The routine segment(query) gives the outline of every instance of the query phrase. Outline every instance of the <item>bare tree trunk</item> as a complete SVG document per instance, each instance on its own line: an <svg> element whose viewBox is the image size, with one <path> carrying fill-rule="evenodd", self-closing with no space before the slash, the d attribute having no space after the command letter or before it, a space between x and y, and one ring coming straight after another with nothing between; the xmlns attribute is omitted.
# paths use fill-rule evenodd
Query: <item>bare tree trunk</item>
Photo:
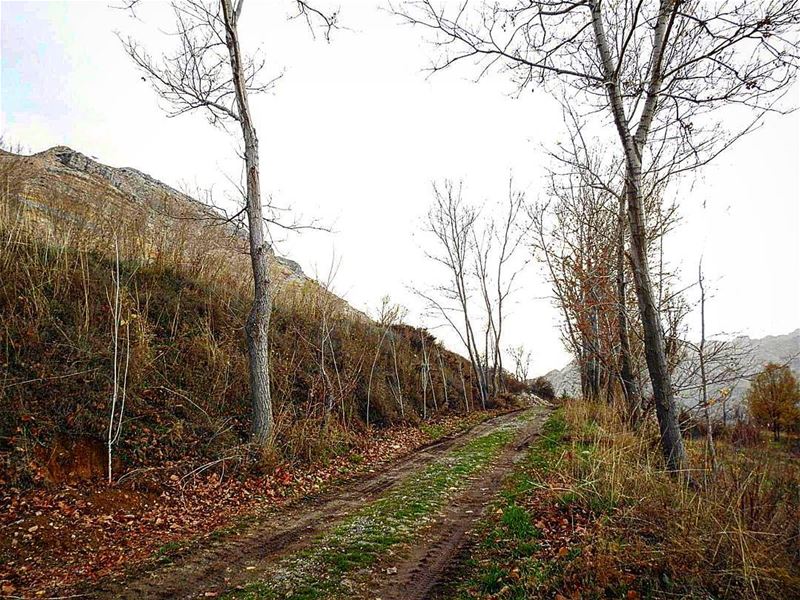
<svg viewBox="0 0 800 600"><path fill-rule="evenodd" d="M389 330L389 326L387 325L383 333L380 341L376 350L376 353L371 368L368 383L366 407L366 426L369 427L370 423L370 418L369 413L370 409L371 389L375 368L379 357L381 348Z"/></svg>
<svg viewBox="0 0 800 600"><path fill-rule="evenodd" d="M647 257L647 233L644 219L642 185L642 153L655 113L663 79L662 66L670 28L677 5L673 0L662 0L653 34L653 54L650 66L650 75L641 118L634 134L630 130L622 94L606 33L599 0L591 4L593 26L597 47L602 63L609 103L625 157L626 167L625 193L628 209L628 218L631 237L631 259L635 288L643 329L646 360L653 390L661 437L662 453L669 469L673 471L681 469L685 463L686 456L678 422L675 396L667 363L664 336L650 278Z"/></svg>
<svg viewBox="0 0 800 600"><path fill-rule="evenodd" d="M442 379L443 390L444 396L443 405L446 409L449 408L448 392L447 385L448 385L445 371L444 366L439 348L437 346L437 355L441 373Z"/></svg>
<svg viewBox="0 0 800 600"><path fill-rule="evenodd" d="M470 406L469 399L467 393L466 385L462 367L460 360L459 362L459 372L462 385L462 391L464 396L465 408L467 413L471 412L470 411ZM470 393L471 396L471 390Z"/></svg>
<svg viewBox="0 0 800 600"><path fill-rule="evenodd" d="M269 444L273 422L271 395L270 391L268 334L272 307L271 286L268 261L268 248L266 240L260 186L258 141L249 106L238 37L237 20L238 14L234 11L231 0L221 0L226 28L226 42L229 52L239 118L244 141L246 174L246 209L248 221L250 251L254 283L254 300L246 322L247 345L249 357L250 389L253 415L252 432L254 442L260 445Z"/></svg>
<svg viewBox="0 0 800 600"><path fill-rule="evenodd" d="M462 303L464 316L469 358L478 384L482 409L486 409L486 403L488 392L488 387L486 378L485 367L481 360L480 355L472 326L468 316L466 300L466 292L464 292Z"/></svg>
<svg viewBox="0 0 800 600"><path fill-rule="evenodd" d="M620 377L623 396L628 409L630 422L635 425L639 419L639 403L636 397L636 390L633 376L626 306L625 251L625 203L623 198L619 206L618 216L617 265L618 329L620 352L619 362L620 366Z"/></svg>
<svg viewBox="0 0 800 600"><path fill-rule="evenodd" d="M678 421L676 402L666 357L664 337L648 271L646 251L646 238L641 209L642 205L640 192L634 191L639 186L629 186L628 205L631 234L631 258L635 287L641 318L644 335L645 356L653 390L661 437L662 452L670 470L679 470L685 462L685 452Z"/></svg>
<svg viewBox="0 0 800 600"><path fill-rule="evenodd" d="M424 369L427 381L430 385L431 392L434 409L434 412L438 412L438 407L436 398L435 387L432 377L432 371L430 363L430 355L426 347L424 334L421 336L422 342L422 346L424 365ZM424 382L422 382L424 386L428 385Z"/></svg>
<svg viewBox="0 0 800 600"><path fill-rule="evenodd" d="M589 312L591 337L590 338L590 349L591 355L589 372L591 396L593 400L599 399L601 386L601 367L599 357L599 343L600 345L597 308L593 297L592 299L592 307Z"/></svg>
<svg viewBox="0 0 800 600"><path fill-rule="evenodd" d="M427 357L424 338L424 336L420 331L420 337L422 346L423 360L420 371L421 379L421 383L423 394L423 420L427 420L427 391L428 385L427 362Z"/></svg>
<svg viewBox="0 0 800 600"><path fill-rule="evenodd" d="M397 401L401 412L401 416L404 420L405 416L404 405L402 391L397 360L397 355L394 337L390 337L391 348L393 357L393 362L396 382L397 384Z"/></svg>

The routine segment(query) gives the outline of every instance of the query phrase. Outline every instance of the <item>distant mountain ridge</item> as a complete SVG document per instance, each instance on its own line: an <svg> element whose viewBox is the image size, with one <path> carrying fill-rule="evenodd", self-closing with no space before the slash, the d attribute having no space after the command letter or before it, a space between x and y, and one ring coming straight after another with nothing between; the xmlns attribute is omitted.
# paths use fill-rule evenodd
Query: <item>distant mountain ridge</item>
<svg viewBox="0 0 800 600"><path fill-rule="evenodd" d="M762 338L752 338L748 336L738 336L729 341L736 347L738 352L749 358L745 370L748 375L756 374L766 363L787 364L800 379L800 328L786 334L766 336ZM580 395L580 374L577 364L573 361L561 369L555 369L542 376L552 384L557 394ZM736 406L743 400L750 383L745 378L735 381L726 382L725 387L731 388L731 403ZM678 394L686 405L690 406L695 403L699 381L696 377L691 377L682 385L685 389Z"/></svg>

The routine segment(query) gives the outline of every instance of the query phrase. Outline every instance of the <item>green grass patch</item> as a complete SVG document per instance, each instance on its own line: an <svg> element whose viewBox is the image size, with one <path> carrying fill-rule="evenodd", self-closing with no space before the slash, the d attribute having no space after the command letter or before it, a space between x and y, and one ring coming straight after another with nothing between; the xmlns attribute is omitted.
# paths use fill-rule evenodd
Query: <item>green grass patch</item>
<svg viewBox="0 0 800 600"><path fill-rule="evenodd" d="M492 461L512 439L523 421L519 419L512 423L454 449L441 459L409 477L396 488L359 511L345 522L319 537L309 549L291 556L278 563L268 580L256 582L227 597L250 599L314 599L347 596L349 591L348 576L373 565L386 550L399 543L411 541L449 497L462 486L465 480ZM522 515L515 515L514 526L520 532L527 531L531 526Z"/></svg>
<svg viewBox="0 0 800 600"><path fill-rule="evenodd" d="M565 441L567 426L560 413L556 412L544 423L541 435L531 447L525 460L509 477L491 516L482 522L481 537L476 559L466 565L467 574L450 590L452 598L470 598L493 595L503 590L502 598L521 599L529 597L530 585L550 581L562 567L555 563L544 563L532 557L543 534L535 525L535 519L524 507L522 500L543 485L543 479L561 456L567 445Z"/></svg>
<svg viewBox="0 0 800 600"><path fill-rule="evenodd" d="M508 532L513 540L528 540L538 536L538 532L532 523L531 518L526 510L515 504L511 504L506 506L501 519L501 524Z"/></svg>
<svg viewBox="0 0 800 600"><path fill-rule="evenodd" d="M177 554L185 547L185 544L177 541L170 541L161 546L155 551L153 556L155 560L162 564L167 564L172 562Z"/></svg>
<svg viewBox="0 0 800 600"><path fill-rule="evenodd" d="M437 440L445 436L447 432L444 426L440 424L432 424L424 423L420 425L420 429L433 440Z"/></svg>

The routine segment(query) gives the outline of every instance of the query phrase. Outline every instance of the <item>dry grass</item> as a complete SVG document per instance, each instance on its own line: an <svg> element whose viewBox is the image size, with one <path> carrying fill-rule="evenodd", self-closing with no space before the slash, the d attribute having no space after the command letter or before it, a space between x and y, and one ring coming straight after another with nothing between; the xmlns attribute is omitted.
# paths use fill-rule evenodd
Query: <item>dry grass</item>
<svg viewBox="0 0 800 600"><path fill-rule="evenodd" d="M0 383L0 483L30 484L40 478L43 452L57 435L105 437L112 386L114 274L118 247L122 311L119 350L128 364L126 405L119 454L125 470L157 468L178 460L201 464L240 452L248 433L247 362L243 328L251 291L248 257L242 253L242 243L224 227L152 212L104 189L84 198L53 192L34 207L21 199L31 180L23 162L0 161ZM429 334L409 327L394 328L387 336L376 324L355 313L315 282L292 280L285 267L276 263L274 277L280 283L271 325L272 373L276 431L273 461L311 461L344 451L365 427L369 374L375 361L369 407L370 423L379 426L401 421L417 422L423 413L420 379L421 367L420 338ZM464 393L458 368L461 364L467 381L466 396L473 394L465 362L436 344L443 357L444 378L438 368L431 372L431 383L443 411L464 411ZM429 388L425 412L431 413L432 397ZM446 385L449 406L442 406ZM436 342L428 336L429 351Z"/></svg>
<svg viewBox="0 0 800 600"><path fill-rule="evenodd" d="M599 516L601 525L594 534L592 565L604 564L637 569L648 582L642 589L654 596L749 598L781 598L800 597L800 468L797 461L780 448L765 444L738 446L727 440L718 444L719 469L714 473L708 471L703 440L689 441L691 485L686 476L674 477L664 473L656 444L657 432L653 423L636 432L629 429L612 406L568 400L563 410L570 434L569 445L553 469L561 497ZM570 568L577 572L591 567L578 558Z"/></svg>

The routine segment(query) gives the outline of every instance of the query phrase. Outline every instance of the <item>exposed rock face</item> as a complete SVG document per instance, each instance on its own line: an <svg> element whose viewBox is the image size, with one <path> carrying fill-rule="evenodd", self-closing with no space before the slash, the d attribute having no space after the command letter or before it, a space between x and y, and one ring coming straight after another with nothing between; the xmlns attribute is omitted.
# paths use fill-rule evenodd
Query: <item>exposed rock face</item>
<svg viewBox="0 0 800 600"><path fill-rule="evenodd" d="M306 277L299 263L288 258L275 255L276 260L290 271L295 278L300 279L305 279Z"/></svg>
<svg viewBox="0 0 800 600"><path fill-rule="evenodd" d="M120 192L154 207L165 197L179 199L188 203L194 203L200 211L205 212L207 209L186 195L140 171L129 167L119 168L111 167L98 162L77 151L65 146L57 146L36 155L47 161L49 171L57 173L62 170L60 166L70 170L101 178Z"/></svg>
<svg viewBox="0 0 800 600"><path fill-rule="evenodd" d="M90 203L115 204L122 207L186 216L209 221L218 220L220 216L214 209L205 205L186 194L136 169L128 167L117 168L106 165L66 146L57 146L30 156L22 156L0 151L0 160L14 160L19 162L25 171L25 180L18 200L36 210L64 221L84 222L97 216L97 207ZM286 279L304 281L308 279L297 262L273 254L275 260L282 268ZM228 229L232 237L239 239L242 244L246 244L246 233L229 225ZM58 197L72 199L73 206L54 200Z"/></svg>
<svg viewBox="0 0 800 600"><path fill-rule="evenodd" d="M557 396L565 394L569 396L576 396L580 394L580 374L576 363L573 361L560 370L554 369L542 376L551 383Z"/></svg>

